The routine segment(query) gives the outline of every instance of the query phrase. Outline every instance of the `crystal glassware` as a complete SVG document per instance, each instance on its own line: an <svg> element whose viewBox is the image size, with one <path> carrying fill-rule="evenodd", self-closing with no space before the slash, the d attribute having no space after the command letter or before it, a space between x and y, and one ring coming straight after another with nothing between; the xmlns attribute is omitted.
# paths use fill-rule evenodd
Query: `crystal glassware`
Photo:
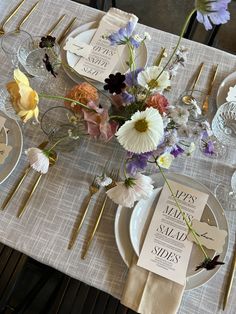
<svg viewBox="0 0 236 314"><path fill-rule="evenodd" d="M78 145L80 139L83 132L83 127L79 120L71 110L65 107L61 106L56 106L58 107L53 107L49 109L42 115L41 122L41 127L43 131L48 137L52 145L53 144L58 143L56 146L56 149L62 151L73 151Z"/></svg>
<svg viewBox="0 0 236 314"><path fill-rule="evenodd" d="M231 178L231 186L221 183L220 183L216 186L215 193L215 194L220 201L224 209L227 210L231 211L236 210L236 172L235 170Z"/></svg>
<svg viewBox="0 0 236 314"><path fill-rule="evenodd" d="M32 42L32 36L27 32L23 30L19 30L15 31L9 32L3 35L1 39L1 47L3 51L14 67L18 67L19 66L19 62L17 54L20 46L21 46L22 42L28 41L29 43Z"/></svg>
<svg viewBox="0 0 236 314"><path fill-rule="evenodd" d="M28 73L33 76L42 78L46 78L51 77L52 74L47 70L44 61L47 55L54 70L56 72L60 65L60 48L57 43L51 48L39 48L39 44L41 41L41 36L36 36L31 40L27 39L23 41L18 50L18 57L19 61L23 66Z"/></svg>

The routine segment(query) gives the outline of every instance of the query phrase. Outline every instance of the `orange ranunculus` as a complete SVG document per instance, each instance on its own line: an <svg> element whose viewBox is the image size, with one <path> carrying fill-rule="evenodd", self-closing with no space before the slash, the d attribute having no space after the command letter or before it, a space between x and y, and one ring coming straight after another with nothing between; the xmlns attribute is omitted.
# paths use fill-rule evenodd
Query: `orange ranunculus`
<svg viewBox="0 0 236 314"><path fill-rule="evenodd" d="M36 120L38 120L38 116L39 112L38 106L39 98L37 92L32 89L29 84L28 78L19 69L15 69L17 70L14 70L14 77L15 81L10 82L6 84L6 87L11 97L11 99L12 105L18 116L22 119L24 123L28 121L30 118L35 117Z"/></svg>
<svg viewBox="0 0 236 314"><path fill-rule="evenodd" d="M99 97L97 90L97 89L88 83L86 82L84 82L75 86L69 91L65 97L78 101L85 105L90 101L92 101L96 103L98 101ZM78 104L73 105L73 102L67 101L65 101L65 106L77 113L81 112L82 107Z"/></svg>

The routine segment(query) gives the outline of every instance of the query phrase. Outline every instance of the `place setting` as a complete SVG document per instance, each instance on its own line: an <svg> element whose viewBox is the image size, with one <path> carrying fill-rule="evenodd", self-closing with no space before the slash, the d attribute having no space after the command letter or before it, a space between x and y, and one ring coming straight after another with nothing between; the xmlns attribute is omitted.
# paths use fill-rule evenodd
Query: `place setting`
<svg viewBox="0 0 236 314"><path fill-rule="evenodd" d="M181 75L185 75L190 56L187 41L184 47L180 44L187 24L183 26L181 34L174 48L162 46L151 63L148 48L154 40L148 32L137 32L138 16L112 7L100 20L78 25L78 16L70 16L70 22L64 25L66 15L62 12L47 31L38 37L20 29L41 5L39 0L22 17L11 38L10 33L3 33L1 43L3 52L10 55L10 61L14 69L9 82L1 83L0 96L0 185L17 169L17 179L7 194L1 198L0 214L10 213L13 198L18 201L18 192L26 183L29 174L32 179L24 199L14 211L14 219L18 218L19 224L30 223L27 218L32 216L31 206L41 193L46 207L41 209L41 213L47 210L48 184L54 182L53 176L59 172L61 159L72 177L75 162L80 163L81 156L87 156L89 167L86 184L79 178L78 190L84 191L85 198L77 201L72 194L67 200L71 213L76 209L77 213L66 225L61 250L68 260L76 255L82 265L93 263L93 247L100 244L100 232L107 236L102 224L107 214L108 205L113 208L114 238L120 257L120 262L127 275L121 296L121 303L135 311L144 314L152 314L166 305L165 313L176 313L185 292L201 287L214 277L220 269L229 267L225 262L229 251L231 231L227 221L227 211L235 211L236 187L236 170L232 171L230 184L214 181L214 176L206 163L218 165L231 149L236 149L236 78L234 72L226 77L219 86L215 97L216 79L223 69L218 61L213 60L210 64L203 60L193 67L188 87L181 86ZM205 169L211 183L215 183L215 190L204 185L197 175L198 160L206 161ZM116 160L108 159L96 150L104 151L110 146L110 153L114 148L122 152L122 158L112 155ZM224 305L224 309L229 298L234 272L230 272ZM1 23L3 28L19 10L24 0ZM20 171L16 167L23 153L26 157L25 168ZM20 37L13 48L11 39L22 31L24 40ZM64 30L56 37L52 36L57 27L63 24ZM62 205L65 197L58 194L57 204ZM201 82L203 73L207 78L207 83L204 87ZM176 94L176 80L181 88L181 93ZM186 165L192 166L193 170L187 175ZM188 17L190 19L198 9L196 7ZM42 142L34 143L34 139L43 138ZM56 185L63 186L64 182L57 181ZM176 164L180 171L174 173ZM83 173L80 168L78 177Z"/></svg>

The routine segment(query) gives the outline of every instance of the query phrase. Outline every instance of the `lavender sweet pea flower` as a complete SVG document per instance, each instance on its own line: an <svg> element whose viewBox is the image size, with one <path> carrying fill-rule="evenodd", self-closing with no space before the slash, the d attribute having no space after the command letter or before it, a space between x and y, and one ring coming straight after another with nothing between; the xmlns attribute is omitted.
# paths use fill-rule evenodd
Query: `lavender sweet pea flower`
<svg viewBox="0 0 236 314"><path fill-rule="evenodd" d="M198 22L204 24L206 30L208 30L212 29L212 24L218 25L221 24L227 23L227 20L228 22L230 18L230 14L228 11L228 4L232 1L230 0L214 0L216 1L208 0L195 0L195 6L197 10L197 18Z"/></svg>
<svg viewBox="0 0 236 314"><path fill-rule="evenodd" d="M125 27L121 28L116 32L112 33L109 37L108 35L108 40L110 41L111 45L119 45L126 44L129 40L135 27L135 25L133 22L129 21L127 25Z"/></svg>
<svg viewBox="0 0 236 314"><path fill-rule="evenodd" d="M176 145L175 145L170 153L171 154L176 158L176 157L184 152L184 148L183 150L180 146Z"/></svg>
<svg viewBox="0 0 236 314"><path fill-rule="evenodd" d="M124 103L129 104L135 101L135 96L127 92L122 92L121 94L122 100L123 98Z"/></svg>
<svg viewBox="0 0 236 314"><path fill-rule="evenodd" d="M130 152L128 155L130 159L128 160L127 165L127 171L130 175L135 176L138 171L143 170L147 167L148 161L152 154L152 152L146 152L148 153L138 154L132 154L131 156Z"/></svg>
<svg viewBox="0 0 236 314"><path fill-rule="evenodd" d="M139 68L135 70L136 71L129 72L125 74L125 82L128 87L130 87L137 86L138 84L137 80L138 74L144 70L144 68Z"/></svg>

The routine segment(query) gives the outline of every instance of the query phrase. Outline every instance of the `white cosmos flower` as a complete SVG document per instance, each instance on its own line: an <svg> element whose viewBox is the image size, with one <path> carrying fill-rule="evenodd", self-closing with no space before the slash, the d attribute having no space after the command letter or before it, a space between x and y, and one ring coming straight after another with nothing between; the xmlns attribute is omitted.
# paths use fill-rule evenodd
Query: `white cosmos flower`
<svg viewBox="0 0 236 314"><path fill-rule="evenodd" d="M43 174L47 173L49 166L49 159L41 149L37 148L29 148L26 152L30 166L35 170Z"/></svg>
<svg viewBox="0 0 236 314"><path fill-rule="evenodd" d="M163 68L159 66L150 66L152 67L148 67L143 71L138 74L137 80L139 85L154 92L161 92L165 89L171 85L169 77L169 73L167 71L163 71L163 72L157 80L157 78L162 70Z"/></svg>
<svg viewBox="0 0 236 314"><path fill-rule="evenodd" d="M164 153L158 157L157 162L160 167L167 169L171 166L172 162L175 158L173 155L168 152L167 152L165 153Z"/></svg>
<svg viewBox="0 0 236 314"><path fill-rule="evenodd" d="M146 199L150 198L154 188L152 184L153 182L151 178L142 174L138 173L134 178L129 178L124 181L116 183L116 186L110 189L106 192L108 196L111 200L117 204L127 207L132 207L134 204L134 202L142 199Z"/></svg>
<svg viewBox="0 0 236 314"><path fill-rule="evenodd" d="M116 134L118 140L121 145L127 150L131 152L139 154L151 151L157 148L158 144L160 143L164 135L164 131L163 122L162 118L158 110L153 108L148 108L143 112L137 111L131 118L131 120L126 121L119 129Z"/></svg>

